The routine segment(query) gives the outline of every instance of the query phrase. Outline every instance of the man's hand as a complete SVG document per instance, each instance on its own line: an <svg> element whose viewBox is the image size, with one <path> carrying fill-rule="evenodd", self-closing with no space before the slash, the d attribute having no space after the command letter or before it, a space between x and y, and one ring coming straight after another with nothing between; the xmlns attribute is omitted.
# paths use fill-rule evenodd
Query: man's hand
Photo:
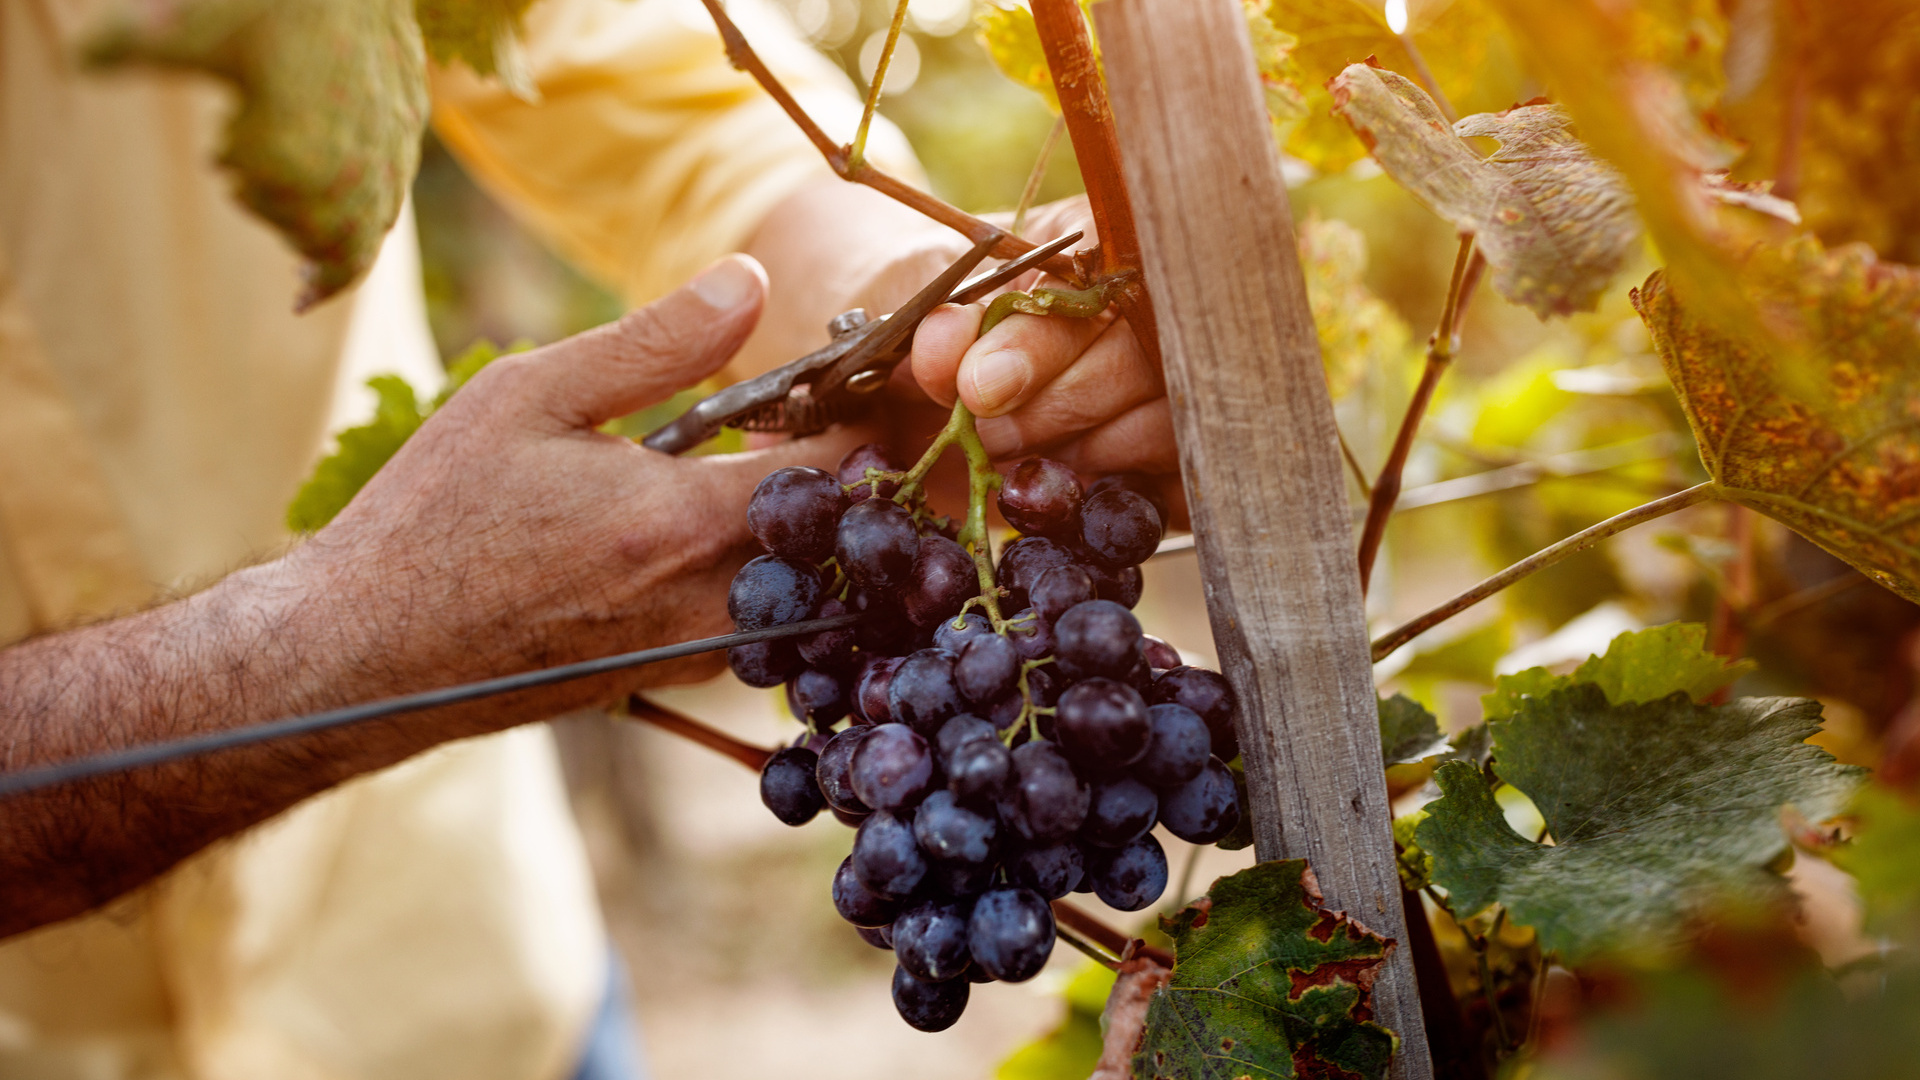
<svg viewBox="0 0 1920 1080"><path fill-rule="evenodd" d="M737 257L721 261L688 287L610 326L493 364L434 415L331 525L282 559L235 574L200 594L152 611L0 650L0 740L6 769L20 769L137 744L235 727L314 710L724 632L726 584L750 542L743 505L764 473L788 463L834 464L852 437L826 436L743 456L673 459L595 430L602 422L663 398L719 369L751 329L764 301L765 283L753 261ZM0 937L83 912L159 874L187 855L327 787L443 742L603 701L674 672L646 669L194 759L0 801Z"/></svg>
<svg viewBox="0 0 1920 1080"><path fill-rule="evenodd" d="M949 408L957 395L980 420L977 427L988 452L1000 460L1043 452L1086 474L1131 471L1167 474L1178 469L1170 413L1161 373L1142 350L1129 325L1111 309L1087 319L1012 314L983 336L978 332L985 305L937 308L922 324L913 342L912 371L924 392ZM1044 239L1093 226L1083 198L1036 209L1030 237ZM1044 276L1016 288L1071 287L1065 282Z"/></svg>

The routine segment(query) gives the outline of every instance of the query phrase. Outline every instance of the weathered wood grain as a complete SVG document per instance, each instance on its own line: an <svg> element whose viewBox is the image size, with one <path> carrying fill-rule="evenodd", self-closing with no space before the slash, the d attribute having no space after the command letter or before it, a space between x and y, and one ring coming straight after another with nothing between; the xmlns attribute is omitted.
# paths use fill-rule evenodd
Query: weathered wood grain
<svg viewBox="0 0 1920 1080"><path fill-rule="evenodd" d="M1239 0L1104 0L1093 9L1161 347L1210 617L1223 669L1241 699L1240 728L1260 859L1307 857L1330 905L1400 943L1374 992L1377 1017L1403 1039L1393 1076L1425 1080L1431 1072L1394 860L1368 644L1337 436L1291 227L1289 206Z"/></svg>

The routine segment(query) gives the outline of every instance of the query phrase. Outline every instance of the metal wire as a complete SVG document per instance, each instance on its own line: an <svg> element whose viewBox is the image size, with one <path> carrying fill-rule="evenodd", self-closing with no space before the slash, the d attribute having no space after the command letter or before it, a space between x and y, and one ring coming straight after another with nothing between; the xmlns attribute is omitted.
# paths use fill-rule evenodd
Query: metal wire
<svg viewBox="0 0 1920 1080"><path fill-rule="evenodd" d="M852 626L867 618L863 612L842 615L670 645L453 686L316 713L102 753L45 766L0 773L0 799L61 784L283 738L314 733L396 715L451 705L742 645Z"/></svg>

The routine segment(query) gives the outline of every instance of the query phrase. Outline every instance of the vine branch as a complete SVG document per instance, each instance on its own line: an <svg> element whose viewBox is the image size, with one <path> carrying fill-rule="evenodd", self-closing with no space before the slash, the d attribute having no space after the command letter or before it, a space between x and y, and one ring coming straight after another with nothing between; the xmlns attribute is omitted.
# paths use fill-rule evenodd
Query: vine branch
<svg viewBox="0 0 1920 1080"><path fill-rule="evenodd" d="M1415 437L1424 418L1439 381L1457 353L1461 321L1486 261L1475 249L1472 233L1461 238L1439 324L1430 338L1421 379L1410 400L1388 457L1369 493L1369 505L1357 553L1363 595L1369 586L1372 570L1389 520L1401 493L1404 468Z"/></svg>
<svg viewBox="0 0 1920 1080"><path fill-rule="evenodd" d="M768 93L800 129L841 179L868 186L977 242L991 237L997 239L991 256L1009 260L1032 250L1035 246L928 193L919 190L865 162L851 160L852 148L836 145L762 61L725 10L721 0L702 0L721 36L729 61L738 69L746 72ZM1042 264L1048 272L1077 281L1081 280L1073 258L1062 253Z"/></svg>
<svg viewBox="0 0 1920 1080"><path fill-rule="evenodd" d="M1139 939L1133 939L1065 900L1053 900L1051 905L1057 924L1099 946L1123 961L1138 956L1147 956L1168 969L1173 966L1173 957L1165 951L1143 943L1133 944Z"/></svg>
<svg viewBox="0 0 1920 1080"><path fill-rule="evenodd" d="M1529 575L1593 546L1602 540L1634 526L1718 497L1717 483L1709 481L1617 515L1552 545L1482 581L1468 590L1380 637L1372 643L1372 658L1376 663L1428 629L1450 618Z"/></svg>
<svg viewBox="0 0 1920 1080"><path fill-rule="evenodd" d="M681 713L658 705L634 693L628 697L627 708L629 716L696 743L730 758L756 772L762 769L774 751L747 743Z"/></svg>
<svg viewBox="0 0 1920 1080"><path fill-rule="evenodd" d="M868 87L862 115L847 157L848 168L858 170L864 163L864 153L869 130L883 89L885 78L898 43L909 5L909 0L897 0L887 36Z"/></svg>

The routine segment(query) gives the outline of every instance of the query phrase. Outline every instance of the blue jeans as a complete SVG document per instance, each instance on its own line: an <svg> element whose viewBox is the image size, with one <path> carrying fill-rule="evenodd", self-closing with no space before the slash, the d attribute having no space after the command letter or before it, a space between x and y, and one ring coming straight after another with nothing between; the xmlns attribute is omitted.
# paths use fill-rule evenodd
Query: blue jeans
<svg viewBox="0 0 1920 1080"><path fill-rule="evenodd" d="M642 1058L639 1031L633 1017L632 993L623 958L610 945L608 951L608 982L602 1002L587 1032L580 1059L571 1080L646 1080L648 1074Z"/></svg>

